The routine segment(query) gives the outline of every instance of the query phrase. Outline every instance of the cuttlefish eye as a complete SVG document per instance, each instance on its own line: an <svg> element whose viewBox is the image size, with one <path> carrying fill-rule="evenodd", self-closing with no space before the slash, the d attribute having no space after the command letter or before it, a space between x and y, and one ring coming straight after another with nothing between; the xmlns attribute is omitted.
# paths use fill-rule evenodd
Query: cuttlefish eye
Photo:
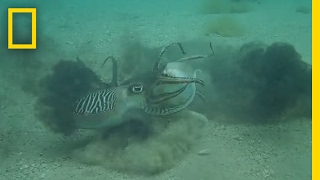
<svg viewBox="0 0 320 180"><path fill-rule="evenodd" d="M134 85L131 87L131 91L134 93L141 93L143 90L143 86L141 85Z"/></svg>

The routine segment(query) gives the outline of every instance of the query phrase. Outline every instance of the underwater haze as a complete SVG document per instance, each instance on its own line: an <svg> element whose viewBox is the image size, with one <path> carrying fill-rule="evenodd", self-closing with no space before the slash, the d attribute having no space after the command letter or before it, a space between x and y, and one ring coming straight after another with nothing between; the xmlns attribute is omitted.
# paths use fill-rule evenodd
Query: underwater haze
<svg viewBox="0 0 320 180"><path fill-rule="evenodd" d="M0 9L2 26L0 35L0 180L55 180L59 179L92 180L254 180L311 180L311 129L312 125L311 88L312 61L311 56L311 0L157 0L95 0L91 1L61 0L50 1L36 0L2 0ZM163 116L151 115L139 122L140 111L130 109L118 124L94 129L79 128L73 106L82 97L98 90L115 89L116 98L114 114L121 116L127 106L140 103L141 98L153 99L148 94L130 99L132 94L124 94L127 81L136 83L148 80L148 75L137 76L144 72L150 72L162 54L164 63L199 54L205 58L183 62L170 72L181 72L189 77L161 77L165 79L178 78L173 82L162 86L167 90L178 88L188 79L197 79L196 88L185 89L176 96L170 96L171 104L180 104L179 98L190 90L195 93L191 103L175 114ZM29 7L37 9L37 49L23 50L8 49L8 8ZM13 13L13 43L32 43L31 14ZM172 45L161 54L161 49L174 42L181 42L182 52L178 45ZM104 60L112 55L117 63L117 71L110 60L104 64ZM160 96L160 108L167 108ZM160 88L156 93L171 94ZM135 91L155 88L149 85ZM114 83L114 72L116 72L118 83ZM107 114L105 121L111 120Z"/></svg>

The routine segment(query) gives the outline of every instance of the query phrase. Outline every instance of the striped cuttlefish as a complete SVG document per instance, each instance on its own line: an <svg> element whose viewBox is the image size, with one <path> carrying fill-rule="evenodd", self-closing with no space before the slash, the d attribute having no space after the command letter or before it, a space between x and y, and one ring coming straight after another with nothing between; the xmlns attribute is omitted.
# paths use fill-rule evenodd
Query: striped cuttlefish
<svg viewBox="0 0 320 180"><path fill-rule="evenodd" d="M168 47L177 44L184 55L185 52L180 43L172 43L162 49L158 58L155 62L152 70L137 74L122 83L118 85L117 80L117 61L111 56L106 59L104 63L111 58L113 62L113 68L112 87L87 94L81 98L75 103L74 114L77 128L82 129L95 129L108 127L117 125L131 119L143 119L149 116L168 116L179 112L185 109L193 100L196 94L202 94L197 91L196 84L204 85L203 81L197 78L197 72L200 70L193 70L183 62L210 57L214 54L211 43L210 46L213 54L205 55L196 55L186 57L161 65L162 56Z"/></svg>

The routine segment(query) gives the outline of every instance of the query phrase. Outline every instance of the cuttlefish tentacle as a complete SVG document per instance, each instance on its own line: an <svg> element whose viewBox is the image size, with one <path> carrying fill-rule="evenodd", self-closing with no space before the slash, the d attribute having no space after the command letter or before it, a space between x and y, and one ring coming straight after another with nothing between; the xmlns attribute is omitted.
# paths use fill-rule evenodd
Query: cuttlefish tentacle
<svg viewBox="0 0 320 180"><path fill-rule="evenodd" d="M175 97L179 95L187 88L188 84L186 84L186 85L179 89L175 91L171 92L164 93L156 96L154 94L150 94L148 98L148 101L149 103L158 104L165 101Z"/></svg>
<svg viewBox="0 0 320 180"><path fill-rule="evenodd" d="M110 59L112 60L112 66L113 64L112 70L113 72L112 77L111 86L114 87L118 86L117 79L117 60L112 56L108 56L104 61L101 66L102 68L106 62Z"/></svg>
<svg viewBox="0 0 320 180"><path fill-rule="evenodd" d="M148 102L147 100L148 105L143 106L145 110L147 113L151 113L153 115L168 115L182 110L190 104L193 100L197 91L196 90L195 83L197 82L190 81L186 82L185 86L182 87L177 90L172 92L168 92L156 95L152 94L148 96ZM174 103L170 103L166 102L169 100L169 101L178 96L182 93L184 93L186 89L188 86L192 86L190 87L195 89L193 91L185 97L183 101L174 105ZM196 79L197 73L201 70L195 70L194 72L193 79ZM160 105L165 105L162 107L158 107L155 105Z"/></svg>
<svg viewBox="0 0 320 180"><path fill-rule="evenodd" d="M157 60L156 60L154 64L153 71L156 75L157 74L160 68L160 66L163 54L165 53L167 49L173 45L178 45L182 53L182 54L186 54L186 53L183 48L181 44L182 43L176 42L172 43L171 43L166 46L163 48L162 49Z"/></svg>
<svg viewBox="0 0 320 180"><path fill-rule="evenodd" d="M195 55L191 56L183 57L175 61L176 62L182 62L194 60L199 59L201 59L213 56L214 55L214 51L212 45L212 43L209 44L210 48L211 52L212 50L212 54L204 55Z"/></svg>
<svg viewBox="0 0 320 180"><path fill-rule="evenodd" d="M203 101L206 101L205 95L201 92L197 90L196 93Z"/></svg>
<svg viewBox="0 0 320 180"><path fill-rule="evenodd" d="M158 80L157 83L158 84L174 84L191 83L195 83L199 84L203 86L205 85L204 81L198 78L188 77L175 77L165 74L167 75L162 74L164 75L160 77L156 80Z"/></svg>

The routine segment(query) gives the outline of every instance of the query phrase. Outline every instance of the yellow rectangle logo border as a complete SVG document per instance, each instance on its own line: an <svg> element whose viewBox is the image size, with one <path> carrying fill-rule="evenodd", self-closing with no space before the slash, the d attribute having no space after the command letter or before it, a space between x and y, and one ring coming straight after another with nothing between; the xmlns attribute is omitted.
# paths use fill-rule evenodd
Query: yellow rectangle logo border
<svg viewBox="0 0 320 180"><path fill-rule="evenodd" d="M320 119L319 112L319 106L316 105L319 103L320 96L319 95L320 91L319 84L320 73L318 69L319 60L320 56L319 54L320 48L319 39L319 32L320 28L319 23L319 19L320 15L319 10L320 5L319 1L315 0L312 0L312 180L315 180L320 179L320 172L319 174L320 166L320 150L319 141L320 137L319 128L319 117Z"/></svg>
<svg viewBox="0 0 320 180"><path fill-rule="evenodd" d="M36 8L8 8L8 49L36 49L36 12ZM32 19L32 43L30 44L13 44L13 13L31 13Z"/></svg>

